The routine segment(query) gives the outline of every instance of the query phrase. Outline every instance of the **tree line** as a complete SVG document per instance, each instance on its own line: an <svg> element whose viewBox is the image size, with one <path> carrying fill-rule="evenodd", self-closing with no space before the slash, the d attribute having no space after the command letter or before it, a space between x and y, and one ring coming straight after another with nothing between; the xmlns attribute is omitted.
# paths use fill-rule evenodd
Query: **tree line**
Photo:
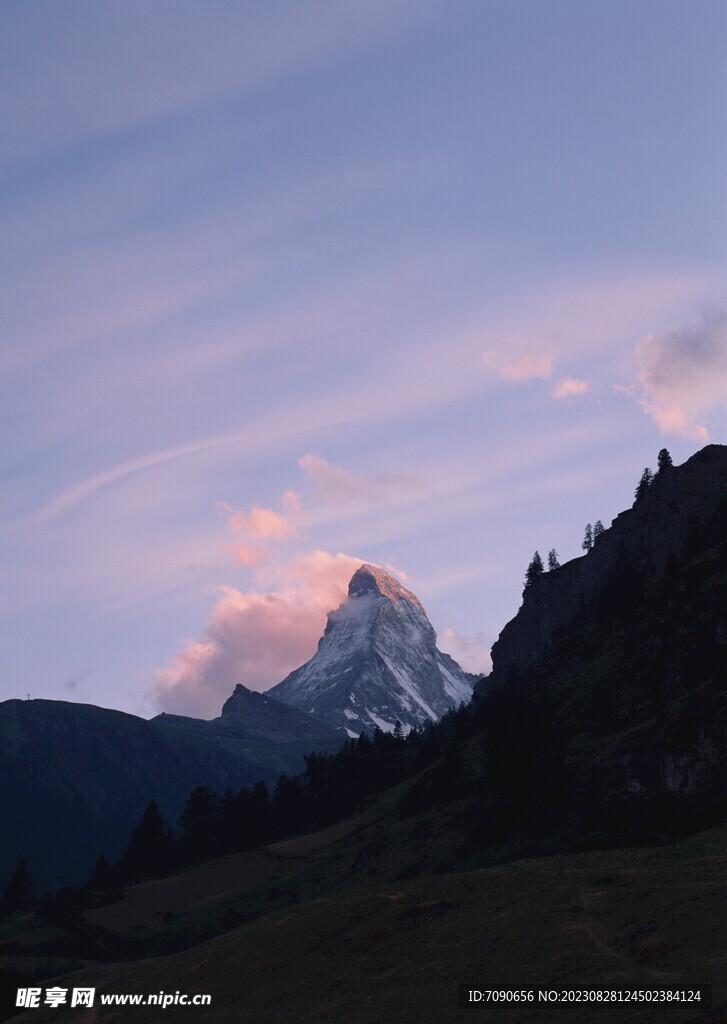
<svg viewBox="0 0 727 1024"><path fill-rule="evenodd" d="M671 455L667 449L663 447L658 454L658 466L656 475L649 467L645 468L635 490L635 502L640 502L646 497L653 482L660 477L664 476L673 466ZM593 524L587 522L581 547L586 553L592 549L597 538L605 532L605 527L600 519ZM532 586L535 581L546 570L540 553L536 551L526 570L525 581L525 588ZM559 555L555 549L551 549L548 554L548 571L552 571L560 567Z"/></svg>
<svg viewBox="0 0 727 1024"><path fill-rule="evenodd" d="M221 794L204 784L190 791L175 828L165 823L157 801L152 799L132 829L121 856L112 864L101 853L87 881L82 886L66 886L54 893L46 892L39 897L24 857L1 890L0 916L34 908L39 921L60 925L73 923L83 908L102 905L119 898L122 887L166 875L217 856L243 852L331 825L362 810L376 795L417 773L440 757L457 715L453 711L437 724L430 723L405 735L398 720L392 733L376 728L371 736L364 732L356 739L347 739L336 753L312 752L304 757L305 771L296 776L282 774L272 788L262 781L234 792L230 787Z"/></svg>

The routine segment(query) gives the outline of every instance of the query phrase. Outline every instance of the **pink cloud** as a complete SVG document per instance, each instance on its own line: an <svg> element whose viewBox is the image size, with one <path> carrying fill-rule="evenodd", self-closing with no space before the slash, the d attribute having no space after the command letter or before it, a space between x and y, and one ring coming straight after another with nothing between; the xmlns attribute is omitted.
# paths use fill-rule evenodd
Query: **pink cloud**
<svg viewBox="0 0 727 1024"><path fill-rule="evenodd" d="M298 496L292 491L286 491L281 498L283 513L278 513L271 509L252 505L247 513L232 509L222 502L220 507L227 516L232 530L236 533L243 533L254 539L270 539L279 540L284 538L295 531L295 522L300 512L300 504Z"/></svg>
<svg viewBox="0 0 727 1024"><path fill-rule="evenodd" d="M584 380L569 378L563 378L554 389L552 393L554 398L561 399L585 394L589 389L589 384Z"/></svg>
<svg viewBox="0 0 727 1024"><path fill-rule="evenodd" d="M301 509L298 495L292 491L286 491L281 498L282 514L270 509L252 505L247 513L235 510L225 503L220 503L219 508L227 518L232 531L243 538L230 545L223 545L222 549L232 555L236 565L258 566L269 555L271 543L278 543L296 532ZM268 542L264 544L249 542L262 540Z"/></svg>
<svg viewBox="0 0 727 1024"><path fill-rule="evenodd" d="M317 549L284 565L267 567L261 574L261 580L276 581L277 589L266 592L244 592L231 587L219 587L220 596L202 636L186 643L152 679L152 698L161 710L205 718L216 717L237 682L260 692L268 689L312 656L325 626L327 612L337 607L346 595L349 580L363 560L343 554L332 555Z"/></svg>
<svg viewBox="0 0 727 1024"><path fill-rule="evenodd" d="M232 545L223 545L223 550L232 554L234 562L238 565L255 566L259 565L265 557L267 553L266 547L245 544L240 542Z"/></svg>
<svg viewBox="0 0 727 1024"><path fill-rule="evenodd" d="M285 568L285 575L297 592L305 595L306 600L327 612L337 607L346 596L350 579L362 563L362 559L339 553L333 556L324 551L317 549L307 554L296 557Z"/></svg>
<svg viewBox="0 0 727 1024"><path fill-rule="evenodd" d="M635 398L663 433L673 433L689 439L704 441L709 438L708 428L699 422L711 408L724 405L727 397L727 315L722 314L685 328L674 329L659 336L649 335L641 338L636 345L637 370L635 387L619 389Z"/></svg>
<svg viewBox="0 0 727 1024"><path fill-rule="evenodd" d="M502 378L515 383L519 383L527 380L548 378L552 375L553 365L553 356L547 353L528 350L508 359L489 351L483 354L483 360L486 365L493 367Z"/></svg>

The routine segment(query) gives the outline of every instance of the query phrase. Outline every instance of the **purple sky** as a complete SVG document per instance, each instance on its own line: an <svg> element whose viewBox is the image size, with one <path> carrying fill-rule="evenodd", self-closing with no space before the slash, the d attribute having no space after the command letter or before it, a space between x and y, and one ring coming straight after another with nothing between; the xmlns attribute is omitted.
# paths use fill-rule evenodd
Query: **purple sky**
<svg viewBox="0 0 727 1024"><path fill-rule="evenodd" d="M443 646L471 670L486 669L490 644L519 606L524 571L535 549L579 556L584 524L630 506L638 477L665 444L678 464L709 440L724 442L727 423L725 43L727 7L716 0L461 0L384 0L80 2L60 4L5 3L0 11L0 201L3 338L0 542L4 572L0 624L5 663L0 697L32 696L92 702L148 715L162 709L213 717L237 681L264 690L312 654L326 618L360 561L389 566L423 601Z"/></svg>

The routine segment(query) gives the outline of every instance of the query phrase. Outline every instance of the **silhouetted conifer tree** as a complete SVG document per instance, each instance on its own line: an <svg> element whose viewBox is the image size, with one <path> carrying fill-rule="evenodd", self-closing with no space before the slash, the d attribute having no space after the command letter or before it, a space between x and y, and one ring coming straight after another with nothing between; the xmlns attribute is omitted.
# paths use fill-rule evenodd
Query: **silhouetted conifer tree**
<svg viewBox="0 0 727 1024"><path fill-rule="evenodd" d="M101 853L86 884L78 890L78 902L79 915L81 907L97 907L105 905L120 898L119 886L124 882L117 867L109 865L104 855ZM165 862L158 866L158 874L163 874L172 867L170 863ZM51 914L55 912L51 905Z"/></svg>
<svg viewBox="0 0 727 1024"><path fill-rule="evenodd" d="M20 858L18 864L3 888L3 894L2 901L6 912L11 913L18 910L27 909L35 904L35 884L27 867L26 858Z"/></svg>
<svg viewBox="0 0 727 1024"><path fill-rule="evenodd" d="M194 862L214 855L219 852L219 831L221 804L219 796L208 786L198 786L190 793L179 821L181 831L180 842L180 853L186 863Z"/></svg>
<svg viewBox="0 0 727 1024"><path fill-rule="evenodd" d="M648 491L653 481L653 473L647 466L644 470L635 491L635 499L638 501L644 498Z"/></svg>
<svg viewBox="0 0 727 1024"><path fill-rule="evenodd" d="M233 849L241 851L259 848L272 839L269 787L260 780L251 790L245 787L241 788L235 797L234 808L236 823Z"/></svg>
<svg viewBox="0 0 727 1024"><path fill-rule="evenodd" d="M221 851L226 853L236 851L239 847L239 828L240 824L235 797L231 788L227 787L223 794L220 807L219 824L219 841Z"/></svg>
<svg viewBox="0 0 727 1024"><path fill-rule="evenodd" d="M592 548L593 544L593 532L592 525L588 523L585 529L584 538L582 542L582 550L588 551Z"/></svg>
<svg viewBox="0 0 727 1024"><path fill-rule="evenodd" d="M544 568L542 559L538 551L536 551L526 571L525 584L526 588L532 585L539 576L543 574Z"/></svg>
<svg viewBox="0 0 727 1024"><path fill-rule="evenodd" d="M673 467L673 464L671 456L669 452L666 448L662 448L658 455L658 468L657 472L660 474L669 468Z"/></svg>
<svg viewBox="0 0 727 1024"><path fill-rule="evenodd" d="M602 522L598 519L593 526L593 540L595 541L596 538L605 532L605 529Z"/></svg>
<svg viewBox="0 0 727 1024"><path fill-rule="evenodd" d="M156 801L151 799L138 825L133 829L125 850L118 863L118 870L124 881L135 882L161 875L172 867L172 841L170 833L166 829Z"/></svg>
<svg viewBox="0 0 727 1024"><path fill-rule="evenodd" d="M118 883L118 875L114 868L109 865L104 855L105 854L101 854L96 863L87 884L88 889L101 893L105 893L115 889Z"/></svg>
<svg viewBox="0 0 727 1024"><path fill-rule="evenodd" d="M254 784L252 791L252 802L251 806L252 818L251 826L254 832L261 837L258 845L268 841L271 837L271 803L269 790L267 785L263 780Z"/></svg>
<svg viewBox="0 0 727 1024"><path fill-rule="evenodd" d="M298 777L292 777L283 773L279 778L271 799L271 807L276 838L283 838L298 833L303 829L306 820L302 788Z"/></svg>
<svg viewBox="0 0 727 1024"><path fill-rule="evenodd" d="M548 568L550 572L560 567L560 563L557 551L555 549L551 549L548 554Z"/></svg>

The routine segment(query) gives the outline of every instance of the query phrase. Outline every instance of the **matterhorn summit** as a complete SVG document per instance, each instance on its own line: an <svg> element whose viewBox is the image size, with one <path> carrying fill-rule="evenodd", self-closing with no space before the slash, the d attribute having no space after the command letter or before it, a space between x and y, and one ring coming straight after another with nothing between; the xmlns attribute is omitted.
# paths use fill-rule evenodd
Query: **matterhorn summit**
<svg viewBox="0 0 727 1024"><path fill-rule="evenodd" d="M364 563L350 580L347 598L338 609L329 613L327 625L314 656L268 692L270 696L330 722L351 737L378 727L385 731L392 731L398 719L405 730L440 718L449 710L469 701L476 676L465 673L452 658L437 649L435 633L419 600L390 574L378 567Z"/></svg>

